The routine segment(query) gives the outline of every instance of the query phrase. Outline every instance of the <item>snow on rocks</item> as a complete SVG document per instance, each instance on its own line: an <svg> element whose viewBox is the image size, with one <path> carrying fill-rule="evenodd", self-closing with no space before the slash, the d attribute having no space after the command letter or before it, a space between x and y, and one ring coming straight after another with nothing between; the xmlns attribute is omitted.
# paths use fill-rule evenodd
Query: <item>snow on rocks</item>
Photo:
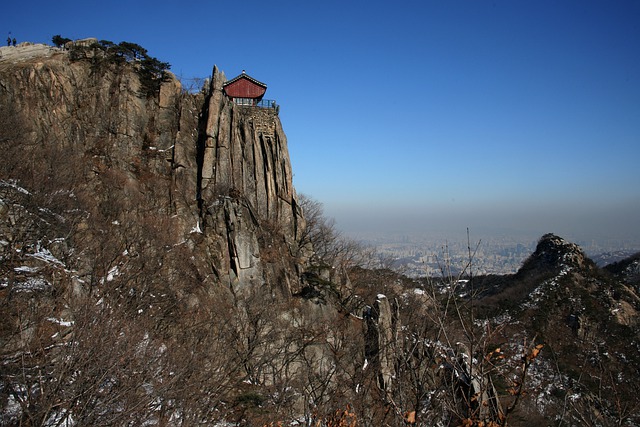
<svg viewBox="0 0 640 427"><path fill-rule="evenodd" d="M49 250L41 246L39 241L36 247L36 252L31 254L27 254L27 256L32 257L39 260L46 262L44 263L53 264L59 266L64 267L64 264L54 256L52 254Z"/></svg>
<svg viewBox="0 0 640 427"><path fill-rule="evenodd" d="M74 322L72 321L66 321L62 319L59 319L50 317L46 319L53 323L55 323L61 326L68 327L73 326Z"/></svg>
<svg viewBox="0 0 640 427"><path fill-rule="evenodd" d="M45 291L51 288L52 284L44 278L40 277L35 277L33 278L28 278L24 281L14 283L12 287L12 291L17 292L26 292Z"/></svg>

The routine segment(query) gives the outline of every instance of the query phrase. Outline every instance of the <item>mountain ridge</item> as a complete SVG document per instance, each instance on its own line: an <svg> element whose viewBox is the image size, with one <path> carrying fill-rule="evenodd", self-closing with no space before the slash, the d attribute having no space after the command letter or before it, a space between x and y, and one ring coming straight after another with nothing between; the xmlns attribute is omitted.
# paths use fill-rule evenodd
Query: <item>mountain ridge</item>
<svg viewBox="0 0 640 427"><path fill-rule="evenodd" d="M511 304L502 303L513 320L522 325L520 329L532 331L546 344L545 351L556 365L556 373L545 380L545 374L538 372L539 378L534 381L549 384L545 394L573 396L585 423L608 426L607 416L634 424L634 412L638 403L632 396L640 359L638 359L638 296L636 291L617 280L604 269L598 268L578 246L552 234L547 234L541 238L535 251L524 263L517 273L506 279L507 285L501 285L502 291L487 297L491 306L502 297L514 300ZM549 398L546 403L548 413L563 414L562 402L553 402ZM607 402L601 393L608 393L618 399L617 403ZM510 331L515 334L518 326L509 326ZM514 289L519 289L515 294L508 295ZM481 307L484 301L481 297L478 302Z"/></svg>

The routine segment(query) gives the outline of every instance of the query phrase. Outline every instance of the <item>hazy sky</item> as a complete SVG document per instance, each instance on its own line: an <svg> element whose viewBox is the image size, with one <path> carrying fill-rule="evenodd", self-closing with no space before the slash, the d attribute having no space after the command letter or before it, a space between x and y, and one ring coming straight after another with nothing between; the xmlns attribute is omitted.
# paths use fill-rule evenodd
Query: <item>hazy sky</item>
<svg viewBox="0 0 640 427"><path fill-rule="evenodd" d="M230 79L244 70L269 86L266 95L281 104L280 116L288 138L296 189L324 203L326 212L346 231L385 229L415 231L474 228L552 232L583 238L601 235L640 238L640 0L469 1L219 1L57 1L17 3L5 8L0 19L0 29L21 41L48 42L55 33L70 38L94 37L118 42L131 41L146 47L151 55L172 63L172 71L184 79L209 76L215 63Z"/></svg>

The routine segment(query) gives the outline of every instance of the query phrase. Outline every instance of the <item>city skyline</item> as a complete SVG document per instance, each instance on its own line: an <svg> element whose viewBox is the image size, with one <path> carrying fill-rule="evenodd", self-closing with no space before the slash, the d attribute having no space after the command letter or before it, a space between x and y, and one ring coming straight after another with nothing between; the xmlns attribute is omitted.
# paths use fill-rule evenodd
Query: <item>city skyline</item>
<svg viewBox="0 0 640 427"><path fill-rule="evenodd" d="M539 241L544 236L510 235L480 234L465 230L459 233L426 233L392 234L376 232L362 233L348 233L345 237L355 239L366 247L373 247L381 266L393 268L411 277L431 276L436 278L448 273L455 276L462 274L480 275L495 274L499 275L516 273L527 258L533 254ZM629 257L638 252L638 244L628 240L579 241L564 239L577 244L589 258L602 267Z"/></svg>

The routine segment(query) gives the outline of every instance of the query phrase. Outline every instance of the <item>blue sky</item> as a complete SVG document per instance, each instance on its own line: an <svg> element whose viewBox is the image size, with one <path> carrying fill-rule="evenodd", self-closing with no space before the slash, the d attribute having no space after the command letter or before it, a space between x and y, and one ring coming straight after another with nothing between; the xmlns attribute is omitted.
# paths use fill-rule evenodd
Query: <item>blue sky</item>
<svg viewBox="0 0 640 427"><path fill-rule="evenodd" d="M326 214L336 218L339 227L349 232L375 230L417 232L470 227L480 229L530 230L534 234L554 232L581 240L600 236L640 239L640 0L611 1L480 1L269 1L100 2L88 1L29 2L29 7L11 6L0 16L0 30L9 31L20 41L49 42L55 33L71 38L91 37L142 44L152 55L172 64L172 71L183 78L207 77L215 63L230 79L243 70L269 86L266 97L276 99L281 106L281 120L287 133L296 189L324 203Z"/></svg>

